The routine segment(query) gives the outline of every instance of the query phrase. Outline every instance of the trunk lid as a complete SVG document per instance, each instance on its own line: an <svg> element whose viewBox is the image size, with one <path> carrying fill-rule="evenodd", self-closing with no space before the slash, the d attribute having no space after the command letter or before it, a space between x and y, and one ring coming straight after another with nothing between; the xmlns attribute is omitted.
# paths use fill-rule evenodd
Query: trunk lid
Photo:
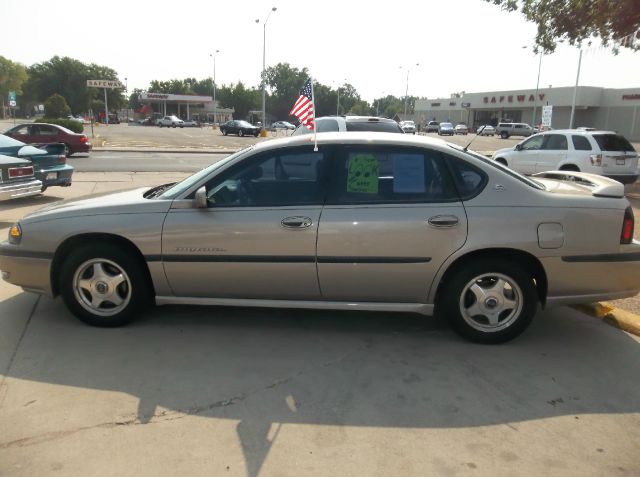
<svg viewBox="0 0 640 477"><path fill-rule="evenodd" d="M567 171L547 171L532 175L536 181L541 182L546 188L548 192L563 194L591 195L595 197L616 198L624 198L624 185L617 181L600 175L579 172Z"/></svg>

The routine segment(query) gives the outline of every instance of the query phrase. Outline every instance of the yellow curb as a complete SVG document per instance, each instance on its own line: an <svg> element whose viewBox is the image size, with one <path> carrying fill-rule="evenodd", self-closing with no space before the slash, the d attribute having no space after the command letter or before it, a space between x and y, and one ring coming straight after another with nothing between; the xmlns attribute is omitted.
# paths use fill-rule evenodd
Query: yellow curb
<svg viewBox="0 0 640 477"><path fill-rule="evenodd" d="M601 319L606 323L610 325L640 337L640 316L633 313L613 306L606 302L599 303L575 305L574 308L591 316Z"/></svg>

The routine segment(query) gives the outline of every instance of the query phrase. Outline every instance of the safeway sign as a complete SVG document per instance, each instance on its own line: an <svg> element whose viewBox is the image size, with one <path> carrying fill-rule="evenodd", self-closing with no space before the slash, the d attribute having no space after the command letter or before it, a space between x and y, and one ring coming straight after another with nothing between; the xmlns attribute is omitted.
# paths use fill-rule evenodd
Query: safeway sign
<svg viewBox="0 0 640 477"><path fill-rule="evenodd" d="M125 88L119 81L109 80L87 80L87 87L107 88L114 89L121 88Z"/></svg>

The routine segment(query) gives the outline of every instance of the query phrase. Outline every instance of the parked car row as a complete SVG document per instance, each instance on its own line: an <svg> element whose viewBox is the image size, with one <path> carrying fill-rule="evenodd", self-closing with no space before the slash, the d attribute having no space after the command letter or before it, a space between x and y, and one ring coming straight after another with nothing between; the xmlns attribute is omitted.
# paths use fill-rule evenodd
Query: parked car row
<svg viewBox="0 0 640 477"><path fill-rule="evenodd" d="M5 135L0 135L0 166L2 170L0 174L0 200L4 200L30 196L42 193L50 186L60 186L67 187L71 185L74 168L66 163L65 146L60 143L54 143L34 145L29 145Z"/></svg>

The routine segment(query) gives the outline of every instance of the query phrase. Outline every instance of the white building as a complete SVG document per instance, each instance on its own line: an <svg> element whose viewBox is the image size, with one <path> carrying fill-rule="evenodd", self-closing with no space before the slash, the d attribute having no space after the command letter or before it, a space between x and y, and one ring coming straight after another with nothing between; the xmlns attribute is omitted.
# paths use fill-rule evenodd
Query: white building
<svg viewBox="0 0 640 477"><path fill-rule="evenodd" d="M487 123L495 126L500 121L524 122L529 124L540 123L542 105L553 105L552 128L569 128L574 87L559 87L557 88L539 88L537 95L535 89L471 93L465 93L461 97L420 100L416 101L414 118L421 124L431 121L449 121L455 124L463 122L474 128ZM640 88L618 89L610 89L597 87L579 86L577 90L575 115L573 123L574 127L585 126L617 131L632 141L640 141Z"/></svg>

